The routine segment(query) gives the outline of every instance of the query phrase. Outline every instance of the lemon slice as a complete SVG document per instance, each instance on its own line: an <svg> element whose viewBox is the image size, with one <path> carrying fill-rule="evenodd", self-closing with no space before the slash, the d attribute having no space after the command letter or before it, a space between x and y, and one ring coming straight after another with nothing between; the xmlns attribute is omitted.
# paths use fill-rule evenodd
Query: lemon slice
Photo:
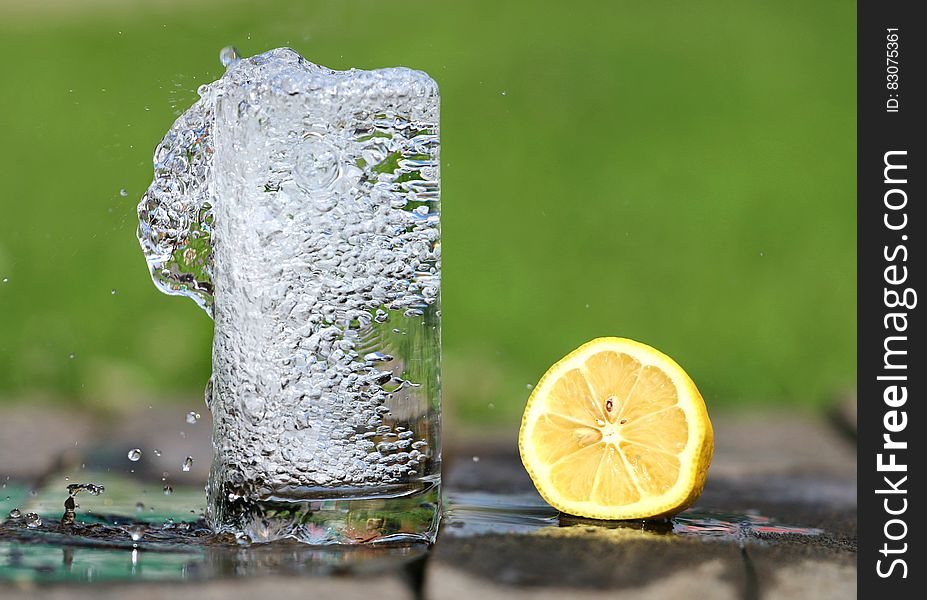
<svg viewBox="0 0 927 600"><path fill-rule="evenodd" d="M670 516L692 504L702 491L713 451L713 432L705 404L694 383L675 361L652 347L628 339L608 337L589 341L559 361L545 373L529 398L519 434L519 450L525 466L542 497L561 512L598 519L631 519Z"/></svg>

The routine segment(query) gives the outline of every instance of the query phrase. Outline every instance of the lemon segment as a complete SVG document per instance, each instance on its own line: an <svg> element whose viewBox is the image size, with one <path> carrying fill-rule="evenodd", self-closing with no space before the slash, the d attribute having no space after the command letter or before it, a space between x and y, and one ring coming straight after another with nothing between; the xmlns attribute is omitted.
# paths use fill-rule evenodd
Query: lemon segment
<svg viewBox="0 0 927 600"><path fill-rule="evenodd" d="M686 508L699 496L704 485L713 449L713 432L705 405L693 381L671 358L646 345L624 338L598 338L570 353L547 371L529 397L519 434L519 450L524 464L536 487L547 502L562 512L598 519L629 519L668 516Z"/></svg>

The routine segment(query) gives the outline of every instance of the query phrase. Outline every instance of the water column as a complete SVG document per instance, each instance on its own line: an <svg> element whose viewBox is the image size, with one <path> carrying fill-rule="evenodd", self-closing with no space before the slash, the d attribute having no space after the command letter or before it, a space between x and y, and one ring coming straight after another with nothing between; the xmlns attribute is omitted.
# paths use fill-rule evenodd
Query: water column
<svg viewBox="0 0 927 600"><path fill-rule="evenodd" d="M440 472L440 249L437 85L424 73L407 69L338 72L314 65L286 49L232 63L225 77L206 89L196 109L203 113L208 147L196 156L207 162L205 182L196 181L200 212L185 224L188 231L207 229L209 238L177 235L171 257L152 267L153 276L170 292L195 294L214 316L213 375L206 399L213 414L216 455L209 483L209 521L214 528L258 541L289 537L316 543L411 539L433 540L439 516ZM194 259L189 250L191 238L211 250L201 270L210 276L206 284L190 286L192 260L179 265L176 257ZM150 200L144 213L148 223L158 220Z"/></svg>

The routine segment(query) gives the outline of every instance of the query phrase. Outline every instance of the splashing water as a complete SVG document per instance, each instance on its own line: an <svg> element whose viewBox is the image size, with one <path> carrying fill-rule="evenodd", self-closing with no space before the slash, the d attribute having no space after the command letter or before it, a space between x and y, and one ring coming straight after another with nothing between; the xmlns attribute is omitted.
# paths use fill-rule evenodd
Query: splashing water
<svg viewBox="0 0 927 600"><path fill-rule="evenodd" d="M436 84L424 73L407 69L336 72L309 62L290 49L278 49L245 59L229 46L219 54L227 73L218 81L199 87L200 100L177 120L154 153L155 178L139 205L139 238L155 284L165 293L190 297L215 319L213 375L205 397L213 414L216 455L209 488L212 505L264 499L339 498L393 497L431 490L439 480L440 251L438 162L438 96ZM247 533L254 541L301 535L306 523L272 532L262 524ZM227 510L215 505L210 521L221 523Z"/></svg>
<svg viewBox="0 0 927 600"><path fill-rule="evenodd" d="M212 191L208 178L213 164L215 112L217 98L226 90L258 80L268 80L281 64L319 69L290 49L277 49L249 59L243 68L235 68L242 62L236 50L230 46L220 51L220 62L229 69L221 80L198 87L200 100L178 118L154 152L154 179L138 206L139 223L138 236L155 285L165 293L190 297L212 316L213 292L214 250L212 241L214 218Z"/></svg>
<svg viewBox="0 0 927 600"><path fill-rule="evenodd" d="M43 522L40 516L33 512L29 512L31 513L26 513L23 517L28 528L37 528L41 526Z"/></svg>
<svg viewBox="0 0 927 600"><path fill-rule="evenodd" d="M241 59L237 49L232 46L227 46L220 51L219 58L222 65L227 68L238 62Z"/></svg>
<svg viewBox="0 0 927 600"><path fill-rule="evenodd" d="M129 534L132 541L137 541L141 540L148 528L147 524L142 523L138 523L130 526L126 528L126 532Z"/></svg>
<svg viewBox="0 0 927 600"><path fill-rule="evenodd" d="M89 494L95 496L101 495L105 490L104 486L92 483L74 483L68 485L67 488L68 492L71 497L77 496L78 493L85 491Z"/></svg>

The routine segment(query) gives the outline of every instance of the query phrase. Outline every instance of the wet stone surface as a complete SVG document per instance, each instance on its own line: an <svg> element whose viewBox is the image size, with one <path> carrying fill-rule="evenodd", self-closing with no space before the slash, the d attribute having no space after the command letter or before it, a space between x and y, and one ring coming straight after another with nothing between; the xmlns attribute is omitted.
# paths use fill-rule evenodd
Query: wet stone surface
<svg viewBox="0 0 927 600"><path fill-rule="evenodd" d="M345 598L667 598L855 598L856 526L855 448L823 421L759 416L716 420L718 448L706 490L695 507L670 521L609 523L560 515L540 499L520 464L511 433L487 438L460 436L448 442L445 474L447 511L440 538L429 553L421 546L339 549L281 543L249 546L227 536L212 536L200 519L204 501L202 488L189 483L185 472L170 497L163 495L154 453L145 452L149 467L131 475L124 442L83 445L80 456L69 448L68 461L50 460L47 474L36 482L11 479L0 495L4 520L15 503L21 514L0 528L0 596L27 598L40 591L49 597L153 597L240 598L276 593ZM93 482L105 485L105 491L95 496L85 487L70 497L66 486ZM66 498L75 501L76 523L61 522ZM61 466L93 456L97 472ZM34 511L43 519L40 527L26 527L26 516ZM166 443L157 439L145 439L142 449Z"/></svg>

